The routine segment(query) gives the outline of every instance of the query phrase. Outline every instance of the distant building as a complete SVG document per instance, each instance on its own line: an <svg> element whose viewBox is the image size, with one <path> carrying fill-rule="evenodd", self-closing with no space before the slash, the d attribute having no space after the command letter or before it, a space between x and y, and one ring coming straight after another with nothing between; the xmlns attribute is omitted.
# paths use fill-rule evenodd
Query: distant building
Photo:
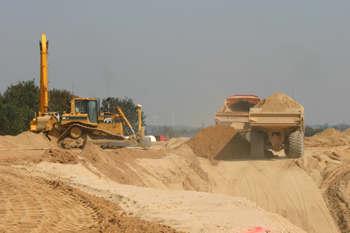
<svg viewBox="0 0 350 233"><path fill-rule="evenodd" d="M168 139L162 135L158 134L159 135L154 135L154 136L156 139L156 141L167 141Z"/></svg>

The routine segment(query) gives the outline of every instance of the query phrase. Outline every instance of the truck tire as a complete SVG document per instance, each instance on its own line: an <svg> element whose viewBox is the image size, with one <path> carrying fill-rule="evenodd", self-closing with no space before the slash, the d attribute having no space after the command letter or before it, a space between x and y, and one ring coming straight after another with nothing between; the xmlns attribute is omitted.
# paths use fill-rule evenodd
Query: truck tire
<svg viewBox="0 0 350 233"><path fill-rule="evenodd" d="M285 154L288 158L289 154L289 149L284 149Z"/></svg>
<svg viewBox="0 0 350 233"><path fill-rule="evenodd" d="M257 131L252 132L251 137L251 145L250 149L251 159L264 159L265 157L265 133L262 131L257 130Z"/></svg>
<svg viewBox="0 0 350 233"><path fill-rule="evenodd" d="M288 141L289 139L289 147L288 154L285 154L290 158L299 158L303 156L304 154L304 133L301 131L298 130L293 132L289 135Z"/></svg>
<svg viewBox="0 0 350 233"><path fill-rule="evenodd" d="M245 138L249 143L251 141L250 134L250 132L249 132L245 134Z"/></svg>

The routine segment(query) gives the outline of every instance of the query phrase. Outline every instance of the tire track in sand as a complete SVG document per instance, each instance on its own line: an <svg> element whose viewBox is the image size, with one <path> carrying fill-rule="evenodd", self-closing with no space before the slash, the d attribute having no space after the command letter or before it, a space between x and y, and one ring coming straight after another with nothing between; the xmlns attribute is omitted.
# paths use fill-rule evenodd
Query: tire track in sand
<svg viewBox="0 0 350 233"><path fill-rule="evenodd" d="M0 194L0 232L88 232L93 225L98 225L97 212L82 201L77 201L75 197L55 188L55 183L38 178L30 178L13 173L8 169L0 168L0 185L1 189Z"/></svg>

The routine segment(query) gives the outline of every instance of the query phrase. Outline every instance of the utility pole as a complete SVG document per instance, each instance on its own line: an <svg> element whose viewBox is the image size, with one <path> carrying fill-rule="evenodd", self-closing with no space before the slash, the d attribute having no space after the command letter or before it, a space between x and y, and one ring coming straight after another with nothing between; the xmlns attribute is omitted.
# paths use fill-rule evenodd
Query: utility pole
<svg viewBox="0 0 350 233"><path fill-rule="evenodd" d="M156 125L156 120L157 116L153 116L152 114L153 119L154 117L155 123L155 127Z"/></svg>

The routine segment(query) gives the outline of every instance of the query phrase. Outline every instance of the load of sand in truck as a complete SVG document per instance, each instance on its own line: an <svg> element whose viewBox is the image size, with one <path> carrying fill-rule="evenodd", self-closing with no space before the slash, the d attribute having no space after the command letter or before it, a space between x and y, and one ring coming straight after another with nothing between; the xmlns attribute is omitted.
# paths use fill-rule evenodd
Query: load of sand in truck
<svg viewBox="0 0 350 233"><path fill-rule="evenodd" d="M250 134L251 150L250 154L252 159L260 159L264 158L267 151L269 149L276 151L284 150L287 157L294 158L302 157L304 154L304 107L295 101L287 95L279 93L275 93L264 99L249 110L249 119L251 130Z"/></svg>

